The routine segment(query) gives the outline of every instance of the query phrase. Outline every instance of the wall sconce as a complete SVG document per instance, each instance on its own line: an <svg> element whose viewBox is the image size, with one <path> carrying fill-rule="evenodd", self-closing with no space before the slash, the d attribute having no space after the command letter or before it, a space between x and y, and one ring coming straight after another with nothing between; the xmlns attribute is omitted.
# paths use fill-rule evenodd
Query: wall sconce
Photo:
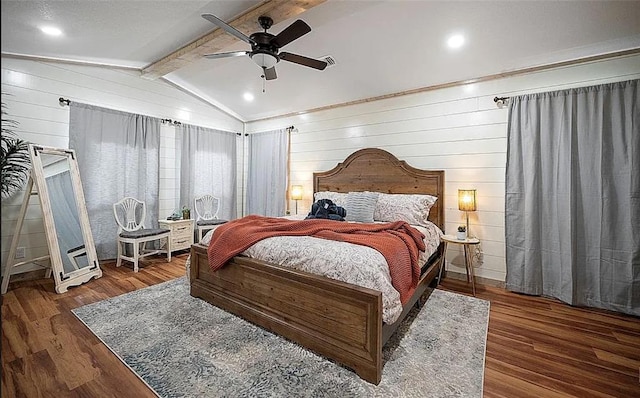
<svg viewBox="0 0 640 398"><path fill-rule="evenodd" d="M297 207L298 201L302 199L303 189L304 188L300 185L294 185L291 187L291 191L290 198L295 201L295 213L297 216L298 212Z"/></svg>
<svg viewBox="0 0 640 398"><path fill-rule="evenodd" d="M467 236L470 236L469 231L469 220L468 211L476 211L476 189L464 190L458 189L458 205L460 211L465 211L466 217L466 226Z"/></svg>

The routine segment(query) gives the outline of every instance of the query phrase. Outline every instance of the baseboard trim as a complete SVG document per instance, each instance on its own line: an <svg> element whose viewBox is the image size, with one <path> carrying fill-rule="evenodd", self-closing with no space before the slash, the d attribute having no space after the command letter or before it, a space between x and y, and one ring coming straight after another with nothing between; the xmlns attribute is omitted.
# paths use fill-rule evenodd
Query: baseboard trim
<svg viewBox="0 0 640 398"><path fill-rule="evenodd" d="M480 284L486 286L490 286L505 289L505 282L493 279L476 276L475 281L476 284ZM449 278L453 279L467 281L467 275L465 274L452 271L445 271L445 278Z"/></svg>

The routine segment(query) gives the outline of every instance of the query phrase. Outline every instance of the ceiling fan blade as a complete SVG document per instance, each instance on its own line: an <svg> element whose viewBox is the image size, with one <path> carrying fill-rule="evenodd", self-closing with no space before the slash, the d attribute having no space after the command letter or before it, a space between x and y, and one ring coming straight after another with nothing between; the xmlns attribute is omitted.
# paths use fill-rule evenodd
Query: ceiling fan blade
<svg viewBox="0 0 640 398"><path fill-rule="evenodd" d="M275 65L274 67L268 68L263 68L264 74L266 80L273 80L277 78L276 70L275 69Z"/></svg>
<svg viewBox="0 0 640 398"><path fill-rule="evenodd" d="M271 40L271 43L276 45L279 49L280 48L304 35L310 32L311 30L310 26L301 20L297 20L282 31Z"/></svg>
<svg viewBox="0 0 640 398"><path fill-rule="evenodd" d="M236 37L241 40L253 45L257 43L246 35L228 24L212 14L206 13L201 15L203 18L216 25L224 30L228 33Z"/></svg>
<svg viewBox="0 0 640 398"><path fill-rule="evenodd" d="M211 59L224 58L231 57L244 56L249 54L251 52L247 51L237 51L235 52L217 53L204 55L205 58Z"/></svg>
<svg viewBox="0 0 640 398"><path fill-rule="evenodd" d="M283 52L279 54L280 59L290 62L296 63L301 65L306 66L320 70L324 70L328 64L326 62L314 59L299 55L286 52Z"/></svg>

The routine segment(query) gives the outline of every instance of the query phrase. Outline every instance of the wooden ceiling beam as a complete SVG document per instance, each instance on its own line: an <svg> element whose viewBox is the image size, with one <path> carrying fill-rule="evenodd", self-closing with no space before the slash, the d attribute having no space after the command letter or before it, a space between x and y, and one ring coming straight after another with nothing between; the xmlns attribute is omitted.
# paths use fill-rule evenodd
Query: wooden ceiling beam
<svg viewBox="0 0 640 398"><path fill-rule="evenodd" d="M206 54L220 52L228 46L238 42L238 39L227 33L219 27L209 33L142 69L142 77L153 80L186 66L191 63L202 58ZM230 25L249 36L251 34L262 30L258 23L258 17L264 15L271 17L274 25L298 15L326 1L327 0L267 0L250 9L231 21L225 21Z"/></svg>

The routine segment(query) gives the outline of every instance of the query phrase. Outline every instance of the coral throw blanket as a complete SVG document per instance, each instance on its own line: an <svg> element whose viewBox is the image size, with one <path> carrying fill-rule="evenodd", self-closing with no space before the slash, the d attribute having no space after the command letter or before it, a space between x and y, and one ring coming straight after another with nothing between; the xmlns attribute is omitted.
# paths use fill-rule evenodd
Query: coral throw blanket
<svg viewBox="0 0 640 398"><path fill-rule="evenodd" d="M276 236L308 236L368 246L380 252L385 258L388 264L393 286L400 294L400 299L403 304L410 298L419 280L421 270L418 261L419 251L425 251L424 235L404 221L380 224L349 223L322 219L313 219L298 221L254 215L250 215L219 226L213 233L208 249L208 262L213 271L220 269L228 260L241 253L260 240Z"/></svg>

